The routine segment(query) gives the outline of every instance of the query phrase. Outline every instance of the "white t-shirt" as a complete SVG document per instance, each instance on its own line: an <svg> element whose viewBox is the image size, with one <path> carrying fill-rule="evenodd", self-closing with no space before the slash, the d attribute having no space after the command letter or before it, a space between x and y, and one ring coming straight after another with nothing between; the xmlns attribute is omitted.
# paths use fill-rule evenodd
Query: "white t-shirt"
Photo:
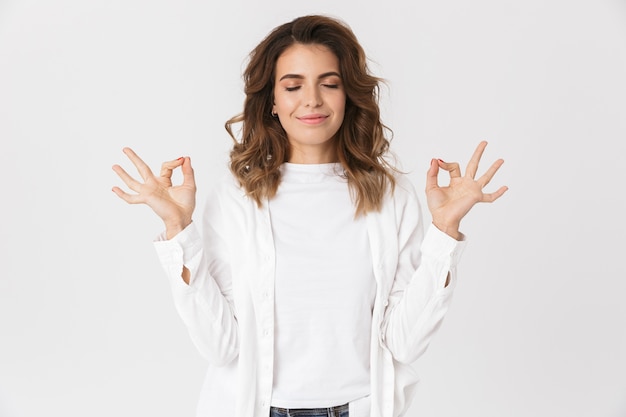
<svg viewBox="0 0 626 417"><path fill-rule="evenodd" d="M355 208L340 164L286 164L282 166L281 184L276 196L268 202L276 252L274 385L272 392L272 406L288 408L313 408L340 405L368 395L370 391L370 349L372 312L376 291L367 226L364 216L355 218Z"/></svg>

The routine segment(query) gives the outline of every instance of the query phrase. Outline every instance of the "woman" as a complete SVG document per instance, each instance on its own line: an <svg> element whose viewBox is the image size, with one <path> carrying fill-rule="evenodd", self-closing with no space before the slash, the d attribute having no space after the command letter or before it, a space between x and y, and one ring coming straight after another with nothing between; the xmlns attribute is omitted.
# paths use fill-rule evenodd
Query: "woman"
<svg viewBox="0 0 626 417"><path fill-rule="evenodd" d="M363 50L350 28L341 21L323 16L304 16L275 28L252 52L244 74L246 98L243 112L225 124L235 143L231 152L230 175L212 190L203 213L202 235L193 221L196 189L189 156L163 163L159 177L128 147L124 151L144 179L139 183L117 165L112 168L135 194L112 188L125 202L148 204L165 223L165 232L154 245L171 282L177 309L198 349L210 363L198 408L198 416L313 416L388 417L404 415L413 396L417 379L411 365L423 353L447 310L456 278L455 267L463 246L460 221L476 202L493 202L506 191L506 186L489 195L481 191L503 163L498 159L479 180L474 179L486 142L479 144L463 176L458 164L433 159L428 170L426 196L433 223L424 235L419 203L411 184L386 160L389 145L377 106L379 79L369 74ZM450 186L440 187L437 182L439 168L450 172ZM173 169L182 169L183 183L174 187L170 181ZM241 139L234 136L233 125L241 123Z"/></svg>

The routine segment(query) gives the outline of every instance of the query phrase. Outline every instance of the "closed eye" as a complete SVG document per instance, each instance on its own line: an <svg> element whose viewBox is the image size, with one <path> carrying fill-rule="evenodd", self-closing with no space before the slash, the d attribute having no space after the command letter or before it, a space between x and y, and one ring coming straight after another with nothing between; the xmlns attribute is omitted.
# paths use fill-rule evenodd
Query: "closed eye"
<svg viewBox="0 0 626 417"><path fill-rule="evenodd" d="M292 87L285 87L285 90L291 92L291 91L295 91L299 89L301 87L299 86L294 86Z"/></svg>

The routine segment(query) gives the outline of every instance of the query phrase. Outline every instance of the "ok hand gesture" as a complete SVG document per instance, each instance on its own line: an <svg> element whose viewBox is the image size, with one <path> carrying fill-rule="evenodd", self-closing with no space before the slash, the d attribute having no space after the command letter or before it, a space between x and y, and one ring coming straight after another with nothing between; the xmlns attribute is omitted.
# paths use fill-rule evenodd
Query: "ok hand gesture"
<svg viewBox="0 0 626 417"><path fill-rule="evenodd" d="M159 176L155 176L147 164L130 148L124 148L123 151L135 166L144 182L137 181L118 165L114 165L113 169L122 180L135 194L129 194L116 186L111 190L128 204L146 204L164 221L168 240L191 223L196 201L196 186L193 171L189 157L183 157L163 163ZM171 180L173 171L181 166L183 177L183 184L173 186Z"/></svg>
<svg viewBox="0 0 626 417"><path fill-rule="evenodd" d="M493 193L484 193L483 189L491 180L504 161L499 159L493 163L486 173L476 180L475 178L480 160L487 143L484 141L479 144L467 166L465 175L462 175L458 162L448 163L441 160L433 159L427 174L426 189L427 204L431 213L433 224L442 231L457 239L461 237L459 226L462 219L477 202L493 202L504 194L508 188L503 186ZM448 186L442 187L438 185L438 174L440 168L450 173L450 182Z"/></svg>

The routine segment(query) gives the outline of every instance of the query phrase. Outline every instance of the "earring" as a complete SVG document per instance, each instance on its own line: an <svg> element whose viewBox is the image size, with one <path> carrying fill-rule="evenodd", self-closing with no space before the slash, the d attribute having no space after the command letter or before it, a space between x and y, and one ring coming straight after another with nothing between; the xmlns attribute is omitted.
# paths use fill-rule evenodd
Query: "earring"
<svg viewBox="0 0 626 417"><path fill-rule="evenodd" d="M271 111L271 115L273 118L277 118L278 117L277 113L272 110Z"/></svg>

